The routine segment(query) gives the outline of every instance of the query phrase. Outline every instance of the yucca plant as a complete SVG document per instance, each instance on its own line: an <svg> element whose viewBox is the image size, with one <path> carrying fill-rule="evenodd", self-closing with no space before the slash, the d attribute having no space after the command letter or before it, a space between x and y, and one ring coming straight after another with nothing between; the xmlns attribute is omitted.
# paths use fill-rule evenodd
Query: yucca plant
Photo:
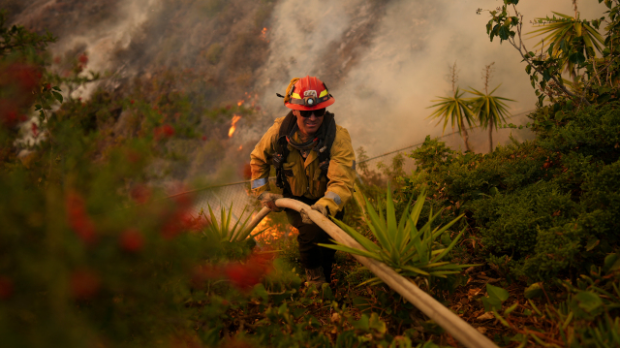
<svg viewBox="0 0 620 348"><path fill-rule="evenodd" d="M497 129L499 124L502 122L506 122L506 119L509 115L507 104L503 101L509 101L514 102L515 100L493 95L493 93L501 86L498 86L489 93L485 93L472 88L468 92L473 94L477 97L468 98L472 105L474 113L482 126L488 130L489 142L489 152L493 153L493 139L492 135L493 129ZM485 85L485 92L487 91L487 87Z"/></svg>
<svg viewBox="0 0 620 348"><path fill-rule="evenodd" d="M410 201L397 222L391 191L388 186L386 204L386 212L384 217L381 208L378 213L365 197L367 218L365 219L368 227L377 241L377 245L351 227L338 220L334 220L337 225L346 232L365 248L364 250L352 248L339 243L333 244L318 244L322 246L352 254L364 256L384 263L400 274L407 277L436 277L445 278L449 275L458 273L463 269L474 265L460 265L446 261L442 261L455 246L465 231L465 227L447 247L442 246L436 239L442 235L461 219L463 215L459 216L444 226L432 227L434 221L441 213L443 209L434 214L431 209L429 220L419 229L418 223L426 197L425 191L421 193L412 208ZM382 281L376 277L361 284L377 284Z"/></svg>
<svg viewBox="0 0 620 348"><path fill-rule="evenodd" d="M550 46L549 53L555 58L561 58L566 69L574 78L576 76L575 67L589 58L596 56L596 51L602 52L602 48L604 43L604 38L590 22L585 20L580 20L577 10L574 17L556 12L553 17L537 18L537 22L536 26L541 28L528 33L534 37L545 35L543 39L537 46L542 46L544 42Z"/></svg>
<svg viewBox="0 0 620 348"><path fill-rule="evenodd" d="M474 115L468 104L468 102L463 96L464 92L460 92L459 88L454 89L454 95L450 97L438 97L439 99L431 101L437 103L427 108L437 108L432 114L427 117L432 118L439 118L437 125L443 121L443 131L445 131L449 120L453 129L456 126L463 139L466 151L471 151L468 138L467 126L471 128ZM465 124L466 121L467 127Z"/></svg>
<svg viewBox="0 0 620 348"><path fill-rule="evenodd" d="M246 228L251 217L251 214L248 214L244 221L243 216L246 211L247 205L243 210L238 220L233 223L232 210L232 203L228 209L228 213L226 212L226 208L222 206L220 212L220 222L219 224L214 213L210 205L208 206L210 218L206 216L202 210L201 214L210 221L205 230L204 233L222 241L228 241L233 242L238 241L242 241L248 238L252 230ZM261 233L262 231L255 234L255 236Z"/></svg>

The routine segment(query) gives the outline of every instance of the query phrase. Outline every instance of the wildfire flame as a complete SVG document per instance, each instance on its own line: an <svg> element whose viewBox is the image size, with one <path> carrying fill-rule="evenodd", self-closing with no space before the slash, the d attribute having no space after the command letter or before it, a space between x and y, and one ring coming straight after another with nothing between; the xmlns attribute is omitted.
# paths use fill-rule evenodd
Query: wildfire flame
<svg viewBox="0 0 620 348"><path fill-rule="evenodd" d="M267 33L268 29L266 27L262 29L260 37L261 37L261 39L267 42L270 42L267 39Z"/></svg>
<svg viewBox="0 0 620 348"><path fill-rule="evenodd" d="M241 118L241 116L237 115L233 115L232 123L228 133L229 138L230 137L232 137L236 129L236 124Z"/></svg>
<svg viewBox="0 0 620 348"><path fill-rule="evenodd" d="M247 102L251 104L250 106L253 108L256 106L256 102L258 98L258 93L255 93L253 96L251 93L245 92L245 94L244 98L239 100L237 103L237 104L239 107Z"/></svg>
<svg viewBox="0 0 620 348"><path fill-rule="evenodd" d="M295 236L299 233L296 229L290 226L286 226L283 231L280 225L273 225L273 221L269 217L265 217L254 229L252 232L252 235L259 233L255 238L258 243L265 244L269 244L274 242L281 238L290 238ZM261 233L261 231L265 231Z"/></svg>
<svg viewBox="0 0 620 348"><path fill-rule="evenodd" d="M241 144L238 149L238 151L240 151L244 148L243 147Z"/></svg>

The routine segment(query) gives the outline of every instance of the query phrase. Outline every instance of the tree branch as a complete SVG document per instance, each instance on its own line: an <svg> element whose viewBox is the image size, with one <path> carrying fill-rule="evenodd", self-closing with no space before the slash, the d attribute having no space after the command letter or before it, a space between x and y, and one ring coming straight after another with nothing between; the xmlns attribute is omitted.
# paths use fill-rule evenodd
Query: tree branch
<svg viewBox="0 0 620 348"><path fill-rule="evenodd" d="M542 76L543 72L531 62L531 58L529 56L529 52L523 43L522 36L522 31L523 15L518 12L515 5L513 3L513 8L515 12L515 16L519 17L520 20L518 25L516 26L519 40L519 46L516 45L516 41L514 38L510 38L507 40L511 45L517 49L522 57L526 62L528 64L534 68L534 70ZM564 86L563 82L556 77L552 75L550 77L562 90L566 94L571 97L580 99L584 102L589 106L591 105L586 99L571 92ZM528 56L523 53L524 50Z"/></svg>

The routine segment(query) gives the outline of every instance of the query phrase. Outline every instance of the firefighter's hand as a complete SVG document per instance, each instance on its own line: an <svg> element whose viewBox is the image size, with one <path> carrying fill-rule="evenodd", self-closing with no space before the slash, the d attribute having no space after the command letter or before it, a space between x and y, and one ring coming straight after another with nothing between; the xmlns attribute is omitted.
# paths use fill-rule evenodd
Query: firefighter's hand
<svg viewBox="0 0 620 348"><path fill-rule="evenodd" d="M319 212L325 216L325 217L329 217L329 212L326 206L324 206L319 204L315 204L311 206L311 210L312 209Z"/></svg>
<svg viewBox="0 0 620 348"><path fill-rule="evenodd" d="M262 206L268 207L270 209L275 212L279 212L283 210L282 209L276 206L275 202L278 198L279 199L283 198L283 196L279 194L275 194L270 192L263 192L262 194L258 196L258 200L261 202Z"/></svg>

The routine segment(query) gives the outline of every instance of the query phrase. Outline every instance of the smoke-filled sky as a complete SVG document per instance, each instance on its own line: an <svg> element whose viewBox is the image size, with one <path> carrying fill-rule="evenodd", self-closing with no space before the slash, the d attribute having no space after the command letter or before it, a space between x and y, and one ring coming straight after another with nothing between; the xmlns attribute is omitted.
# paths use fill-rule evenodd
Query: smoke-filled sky
<svg viewBox="0 0 620 348"><path fill-rule="evenodd" d="M284 116L287 110L275 93L283 93L291 78L317 74L330 88L337 101L330 109L336 114L337 122L349 130L356 148L363 144L370 156L421 142L427 134L441 135L441 126L426 118L432 111L428 108L437 96L446 96L452 93L447 68L456 62L459 72L459 88L483 89L482 70L486 64L495 63L491 89L502 84L495 94L517 100L509 105L514 114L533 109L536 99L518 52L507 43L490 42L486 34L485 25L490 16L486 11L477 16L476 9L490 10L502 5L500 0L335 0L277 0L267 21L268 55L260 68L254 70L247 92L258 95L258 104L263 107L263 122L257 122L253 129L241 127L234 147L258 140L273 118ZM54 48L58 54L83 44L90 57L89 69L116 74L139 67L125 68L113 57L122 50L149 58L155 51L159 57L184 55L188 66L203 58L193 47L170 50L170 47L196 46L199 42L231 42L223 33L216 34L218 24L233 22L231 29L254 22L249 19L260 5L252 0L200 0L176 2L169 0L123 0L110 5L95 2L113 13L100 22L73 27L72 18L66 18L66 28ZM558 12L573 15L573 0L521 0L517 8L524 16L524 32L532 31L531 20ZM15 19L18 23L35 27L40 18L49 18L62 3L55 0L27 0L31 4ZM581 18L593 19L602 16L606 8L596 0L579 0ZM170 40L179 40L179 36L163 37L175 27L183 28L182 23L194 23L184 43L172 44ZM230 8L226 19L206 16L204 9L226 8ZM538 40L531 39L525 41L531 51ZM251 30L237 28L234 37ZM137 40L139 49L127 50ZM175 7L174 15L164 13ZM143 57L135 57L134 62L144 61ZM231 70L222 70L222 74L229 74Z"/></svg>
<svg viewBox="0 0 620 348"><path fill-rule="evenodd" d="M419 142L428 134L441 135L441 126L435 127L436 122L425 118L432 112L428 108L436 96L446 96L451 93L451 85L447 77L449 65L456 62L459 70L459 85L462 89L470 88L483 89L482 70L486 64L495 62L491 88L501 85L495 94L517 100L509 104L512 114L534 109L536 98L518 52L505 41L501 46L497 38L491 43L487 37L485 25L489 18L488 12L476 15L477 8L488 10L501 6L502 2L493 0L403 0L388 2L384 14L375 27L371 43L359 57L357 63L332 93L338 101L330 109L335 112L338 121L350 131L355 148L363 144L371 155L407 146ZM288 64L289 76L303 76L317 72L316 56L323 56L331 41L339 41L355 25L348 21L368 3L360 0L332 2L317 0L305 0L302 12L298 1L286 0L279 3L275 11L271 45L273 58L270 62L274 71L286 57L296 57L296 64ZM524 16L524 32L531 32L530 20L548 15L553 11L568 14L574 14L572 0L551 0L537 1L527 0L519 2L518 9ZM582 0L578 2L581 18L593 19L602 16L605 8L595 0ZM263 97L270 110L286 111L281 106L273 107L275 91L283 92L287 83L287 77L279 80ZM525 41L531 51L534 47L536 40L532 39ZM320 77L330 86L330 72ZM276 74L268 74L261 79L268 79ZM449 125L445 132L452 131Z"/></svg>

